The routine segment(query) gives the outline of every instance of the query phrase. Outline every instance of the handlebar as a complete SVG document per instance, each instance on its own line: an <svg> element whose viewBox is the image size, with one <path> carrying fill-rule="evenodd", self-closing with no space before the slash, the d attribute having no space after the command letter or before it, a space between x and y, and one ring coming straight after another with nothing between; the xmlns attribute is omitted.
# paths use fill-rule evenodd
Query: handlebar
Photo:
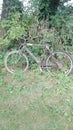
<svg viewBox="0 0 73 130"><path fill-rule="evenodd" d="M26 45L28 40L27 41L27 36L22 34L22 36L21 34L19 38L22 40L24 40L24 44ZM45 39L41 40L40 43L45 43L50 45L51 43L52 42L48 39L43 40ZM35 39L39 37L37 36L35 37L32 38Z"/></svg>

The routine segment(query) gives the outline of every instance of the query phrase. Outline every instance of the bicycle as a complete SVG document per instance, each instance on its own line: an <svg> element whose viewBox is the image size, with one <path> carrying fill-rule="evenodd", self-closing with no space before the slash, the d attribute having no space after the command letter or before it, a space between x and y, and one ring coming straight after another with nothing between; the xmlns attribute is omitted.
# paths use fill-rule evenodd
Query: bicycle
<svg viewBox="0 0 73 130"><path fill-rule="evenodd" d="M25 37L21 37L23 40L24 38L24 41L21 46L20 46L18 50L12 50L12 51L7 53L5 57L4 62L5 68L6 68L8 72L12 73L12 74L20 70L22 70L24 72L28 69L29 63L28 57L27 57L25 53L26 51L38 65L41 72L43 71L43 67L44 68L48 71L51 71L53 74L54 69L59 71L60 72L64 73L66 76L70 75L72 71L73 65L73 61L70 55L71 54L66 53L68 52L62 51L51 51L49 45L50 41L49 40L45 40L44 43L46 44L32 44L26 41ZM46 50L48 51L47 58L46 58L44 63L43 60L44 62L43 58L40 59L39 59L29 50L31 49L28 49L28 46L33 46L31 47L35 46L38 47L42 47L44 52L43 53L43 57L44 57ZM45 64L42 64L43 63Z"/></svg>

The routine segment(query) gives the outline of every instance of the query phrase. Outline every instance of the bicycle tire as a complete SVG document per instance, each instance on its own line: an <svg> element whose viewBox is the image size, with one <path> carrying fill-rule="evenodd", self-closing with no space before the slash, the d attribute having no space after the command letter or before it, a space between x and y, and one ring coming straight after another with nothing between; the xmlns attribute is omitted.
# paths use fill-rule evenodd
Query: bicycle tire
<svg viewBox="0 0 73 130"><path fill-rule="evenodd" d="M55 55L61 64L63 65L62 68L61 68L62 70L61 71L62 73L65 73L66 76L70 75L73 69L73 60L71 57L67 52L64 52L64 51L56 51L52 53L47 59L46 61L46 68L47 68L47 72L49 67L49 71L53 70L54 68L55 70L59 70L60 73L60 69L58 69L58 66L57 63L55 61L53 61L53 57L55 57ZM66 65L65 65L65 62L66 62ZM66 68L66 67L68 67ZM63 57L62 56L63 56ZM60 58L60 59L59 59ZM62 58L63 58L63 59ZM65 58L65 59L64 59ZM64 62L64 63L63 62ZM64 67L65 66L65 67ZM64 68L63 67L64 67ZM62 68L63 68L63 69Z"/></svg>
<svg viewBox="0 0 73 130"><path fill-rule="evenodd" d="M5 67L8 72L12 73L12 74L17 72L18 71L23 71L24 72L28 69L29 63L28 59L26 55L21 53L20 55L20 51L16 50L13 51L9 52L8 52L5 57L4 62Z"/></svg>

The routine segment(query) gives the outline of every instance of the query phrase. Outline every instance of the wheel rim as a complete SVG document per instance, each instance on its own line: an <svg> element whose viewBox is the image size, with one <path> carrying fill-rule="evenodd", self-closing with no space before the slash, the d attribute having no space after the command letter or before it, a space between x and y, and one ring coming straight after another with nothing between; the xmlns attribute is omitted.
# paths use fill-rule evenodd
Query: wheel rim
<svg viewBox="0 0 73 130"><path fill-rule="evenodd" d="M11 53L9 54L6 60L6 66L7 70L11 73L14 73L20 71L26 71L28 68L28 61L26 56L24 55L19 55L21 54L17 51L18 52Z"/></svg>
<svg viewBox="0 0 73 130"><path fill-rule="evenodd" d="M71 73L72 69L72 65L73 63L71 58L67 53L59 52L55 52L50 56L49 56L46 62L47 70L51 71L54 75L55 70L57 71L55 72L60 72L66 75L69 75ZM55 63L55 59L54 61L52 57L54 56L58 57L57 58L58 64L56 61Z"/></svg>

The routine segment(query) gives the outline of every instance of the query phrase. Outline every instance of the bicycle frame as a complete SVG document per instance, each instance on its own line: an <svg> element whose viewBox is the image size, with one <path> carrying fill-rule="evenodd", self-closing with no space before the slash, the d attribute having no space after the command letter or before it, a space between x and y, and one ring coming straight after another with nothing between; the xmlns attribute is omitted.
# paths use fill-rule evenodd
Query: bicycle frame
<svg viewBox="0 0 73 130"><path fill-rule="evenodd" d="M25 50L32 58L39 66L41 63L41 61L35 56L34 55L27 47L28 46L33 46L40 47L44 48L49 51L50 55L51 53L49 47L49 45L48 44L44 45L38 44L33 44L29 43L25 45L23 45L22 50Z"/></svg>

